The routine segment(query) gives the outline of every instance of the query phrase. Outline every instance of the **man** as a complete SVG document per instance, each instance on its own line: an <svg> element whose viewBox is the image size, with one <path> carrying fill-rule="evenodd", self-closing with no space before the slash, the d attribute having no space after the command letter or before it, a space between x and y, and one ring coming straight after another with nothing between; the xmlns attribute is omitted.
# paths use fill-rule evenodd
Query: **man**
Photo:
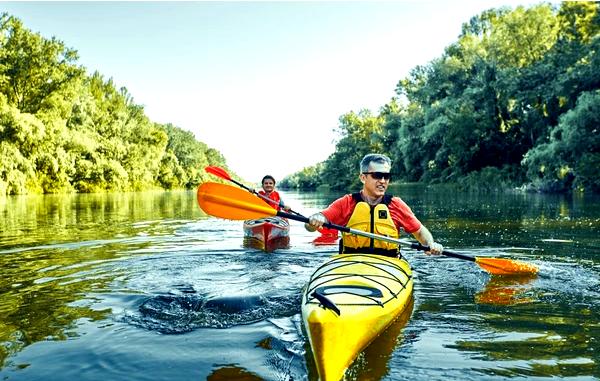
<svg viewBox="0 0 600 381"><path fill-rule="evenodd" d="M324 210L309 217L309 223L305 224L305 228L309 231L314 231L327 222L394 238L398 238L400 229L411 234L423 245L429 247L432 254L440 254L443 250L443 246L435 241L431 233L415 216L407 204L398 197L385 194L390 182L391 159L385 155L377 154L368 154L361 160L359 177L364 186L360 192L343 196L335 201ZM340 253L370 253L389 256L399 256L399 245L396 244L343 232L340 244Z"/></svg>

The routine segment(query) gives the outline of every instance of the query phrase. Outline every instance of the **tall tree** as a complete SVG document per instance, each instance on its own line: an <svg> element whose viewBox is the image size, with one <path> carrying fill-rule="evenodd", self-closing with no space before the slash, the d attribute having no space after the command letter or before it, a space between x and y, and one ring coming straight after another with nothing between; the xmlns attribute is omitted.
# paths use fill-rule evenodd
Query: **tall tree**
<svg viewBox="0 0 600 381"><path fill-rule="evenodd" d="M14 17L4 13L0 17L0 91L7 96L8 103L16 106L21 112L34 114L44 107L51 107L52 97L61 92L72 93L72 83L80 80L84 73L84 69L75 65L78 58L76 50L66 48L62 42L54 38L50 39L43 38L39 33L35 34L24 28L22 22Z"/></svg>

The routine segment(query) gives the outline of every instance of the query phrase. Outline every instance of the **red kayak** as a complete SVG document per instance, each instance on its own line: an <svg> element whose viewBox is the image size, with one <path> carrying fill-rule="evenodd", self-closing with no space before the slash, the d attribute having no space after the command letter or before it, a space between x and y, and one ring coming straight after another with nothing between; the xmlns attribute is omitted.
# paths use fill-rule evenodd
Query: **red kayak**
<svg viewBox="0 0 600 381"><path fill-rule="evenodd" d="M289 231L290 227L289 223L286 219L278 217L269 217L265 218L244 221L243 227L244 231L244 246L258 249L269 252L282 248L289 248Z"/></svg>

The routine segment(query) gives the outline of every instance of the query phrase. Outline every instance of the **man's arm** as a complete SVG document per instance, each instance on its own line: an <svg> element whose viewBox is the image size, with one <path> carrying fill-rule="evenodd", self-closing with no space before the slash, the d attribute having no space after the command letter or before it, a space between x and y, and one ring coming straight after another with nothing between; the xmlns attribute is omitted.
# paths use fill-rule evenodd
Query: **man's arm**
<svg viewBox="0 0 600 381"><path fill-rule="evenodd" d="M428 246L431 250L427 253L437 254L441 254L443 251L443 246L435 241L430 231L423 225L421 225L420 229L411 234L424 246Z"/></svg>

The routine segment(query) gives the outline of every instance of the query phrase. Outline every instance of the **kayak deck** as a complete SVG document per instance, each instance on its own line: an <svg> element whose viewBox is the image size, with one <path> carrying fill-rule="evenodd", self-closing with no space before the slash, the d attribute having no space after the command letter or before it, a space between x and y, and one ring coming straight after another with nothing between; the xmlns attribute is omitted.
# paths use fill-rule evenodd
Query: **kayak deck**
<svg viewBox="0 0 600 381"><path fill-rule="evenodd" d="M321 380L339 380L358 354L364 349L392 323L411 304L413 284L410 266L404 259L365 254L345 254L334 256L322 265L314 272L304 290L302 301L302 318L308 335L316 366Z"/></svg>

